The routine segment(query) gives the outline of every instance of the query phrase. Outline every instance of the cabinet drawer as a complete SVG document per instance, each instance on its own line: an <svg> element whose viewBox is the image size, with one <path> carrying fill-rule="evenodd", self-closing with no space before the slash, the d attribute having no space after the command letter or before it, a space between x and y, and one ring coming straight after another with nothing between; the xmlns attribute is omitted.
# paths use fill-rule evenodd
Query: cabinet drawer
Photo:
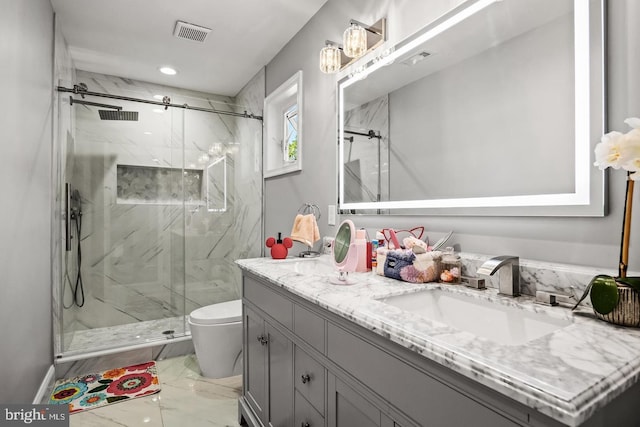
<svg viewBox="0 0 640 427"><path fill-rule="evenodd" d="M496 427L515 426L516 424L498 413L428 375L407 364L398 358L329 322L327 328L327 355L349 373L364 383L384 399L393 403L396 407L422 425L452 426L479 425Z"/></svg>
<svg viewBox="0 0 640 427"><path fill-rule="evenodd" d="M301 338L322 353L324 353L325 341L325 320L308 310L300 306L296 305L294 307L294 331L297 336Z"/></svg>
<svg viewBox="0 0 640 427"><path fill-rule="evenodd" d="M325 406L325 392L326 376L324 367L298 347L296 346L295 350L294 379L295 388L302 395L323 415Z"/></svg>
<svg viewBox="0 0 640 427"><path fill-rule="evenodd" d="M294 427L324 427L324 417L314 409L314 407L305 399L301 393L297 392L295 393L294 412Z"/></svg>
<svg viewBox="0 0 640 427"><path fill-rule="evenodd" d="M250 277L243 276L243 297L264 311L287 328L292 330L293 318L293 305L291 301L271 290L264 285Z"/></svg>

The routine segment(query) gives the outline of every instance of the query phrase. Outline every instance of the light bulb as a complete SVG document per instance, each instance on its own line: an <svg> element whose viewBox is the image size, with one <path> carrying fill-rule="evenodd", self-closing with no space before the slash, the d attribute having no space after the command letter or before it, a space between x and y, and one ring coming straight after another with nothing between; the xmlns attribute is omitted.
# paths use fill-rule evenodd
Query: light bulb
<svg viewBox="0 0 640 427"><path fill-rule="evenodd" d="M366 30L356 23L351 23L350 27L345 30L343 37L344 52L348 57L357 58L365 54L367 47L367 37Z"/></svg>
<svg viewBox="0 0 640 427"><path fill-rule="evenodd" d="M340 70L341 64L341 57L339 49L335 45L328 44L323 48L321 49L320 56L320 68L322 72L330 74L335 73Z"/></svg>

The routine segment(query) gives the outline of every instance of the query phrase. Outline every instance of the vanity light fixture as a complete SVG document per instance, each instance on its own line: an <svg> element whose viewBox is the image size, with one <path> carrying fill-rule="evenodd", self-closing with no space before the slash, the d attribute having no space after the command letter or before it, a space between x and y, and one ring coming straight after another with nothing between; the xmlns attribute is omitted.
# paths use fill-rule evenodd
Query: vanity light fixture
<svg viewBox="0 0 640 427"><path fill-rule="evenodd" d="M344 46L335 42L327 40L324 47L320 50L320 69L325 73L331 74L335 73L349 65L358 58L381 45L386 39L386 19L382 18L370 26L351 19L349 28L344 32L343 36Z"/></svg>
<svg viewBox="0 0 640 427"><path fill-rule="evenodd" d="M344 51L346 55L352 58L358 58L364 55L367 49L367 31L356 21L352 20L349 27L345 31L343 35L343 41Z"/></svg>
<svg viewBox="0 0 640 427"><path fill-rule="evenodd" d="M342 60L341 59L342 53L342 49L338 45L333 42L327 40L325 43L325 47L322 48L320 52L320 67L321 71L328 74L332 74L337 72L341 67Z"/></svg>
<svg viewBox="0 0 640 427"><path fill-rule="evenodd" d="M343 41L344 51L347 56L351 58L358 58L377 47L386 40L386 19L382 18L372 25L367 25L352 19L349 26L345 31L343 35Z"/></svg>
<svg viewBox="0 0 640 427"><path fill-rule="evenodd" d="M355 60L350 58L344 53L342 45L330 40L325 40L325 46L320 53L320 69L325 73L332 74L337 72Z"/></svg>

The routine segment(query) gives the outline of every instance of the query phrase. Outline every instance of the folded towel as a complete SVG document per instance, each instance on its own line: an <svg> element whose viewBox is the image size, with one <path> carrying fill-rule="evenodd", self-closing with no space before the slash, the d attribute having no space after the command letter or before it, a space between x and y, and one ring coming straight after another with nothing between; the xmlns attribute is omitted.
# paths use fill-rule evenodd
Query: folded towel
<svg viewBox="0 0 640 427"><path fill-rule="evenodd" d="M294 220L294 222L290 237L293 240L301 242L309 246L313 246L314 243L320 239L320 235L316 219L314 214L305 214L307 215L297 214Z"/></svg>

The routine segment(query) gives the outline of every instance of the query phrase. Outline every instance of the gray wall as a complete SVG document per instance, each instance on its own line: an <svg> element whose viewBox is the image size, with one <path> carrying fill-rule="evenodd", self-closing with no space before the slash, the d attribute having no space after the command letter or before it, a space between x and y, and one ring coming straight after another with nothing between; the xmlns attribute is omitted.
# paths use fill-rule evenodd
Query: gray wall
<svg viewBox="0 0 640 427"><path fill-rule="evenodd" d="M0 189L4 202L0 214L0 322L3 326L3 335L0 347L0 403L23 403L32 401L52 361L51 280L51 256L50 243L52 210L51 189L52 98L53 48L53 13L49 0L3 0L0 4L0 57L3 63L0 85L4 106L0 119L0 131L2 135L0 150L3 166L0 170Z"/></svg>
<svg viewBox="0 0 640 427"><path fill-rule="evenodd" d="M279 231L290 232L293 217L302 202L309 201L319 204L323 214L320 224L321 235L334 235L335 227L327 226L327 205L336 203L335 143L336 139L336 75L323 75L318 68L318 53L326 39L339 40L350 19L371 23L384 16L388 18L389 43L394 44L460 2L439 0L409 0L398 2L387 0L329 0L307 25L299 32L267 66L266 93L270 93L300 68L304 71L304 115L303 170L298 173L267 180L265 184L265 235L272 235ZM624 173L610 173L609 192L610 214L603 218L559 218L404 216L360 216L353 218L357 226L366 227L371 231L386 226L399 228L424 225L430 238L435 240L451 229L455 231L453 241L461 251L489 254L513 253L525 258L616 269L617 265L624 196ZM640 115L640 33L635 23L640 19L640 4L633 0L609 1L608 20L609 67L608 90L609 129L627 131L623 121L627 117ZM635 224L632 230L630 264L632 270L640 270L640 206L633 213Z"/></svg>

